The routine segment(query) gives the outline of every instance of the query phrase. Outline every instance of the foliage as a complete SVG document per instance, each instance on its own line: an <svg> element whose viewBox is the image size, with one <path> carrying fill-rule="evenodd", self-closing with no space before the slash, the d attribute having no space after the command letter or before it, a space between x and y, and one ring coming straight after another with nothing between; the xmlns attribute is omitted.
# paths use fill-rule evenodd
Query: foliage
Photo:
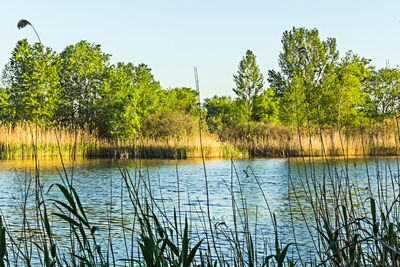
<svg viewBox="0 0 400 267"><path fill-rule="evenodd" d="M96 101L98 100L99 90L101 88L108 64L109 56L101 51L100 45L91 44L86 41L81 41L74 45L67 46L60 55L62 60L62 68L60 74L60 83L63 90L61 94L62 102L58 114L58 118L61 122L65 121L71 123L79 125L81 127L88 124L91 128L95 128L92 114L95 114Z"/></svg>
<svg viewBox="0 0 400 267"><path fill-rule="evenodd" d="M138 114L138 95L133 83L135 72L135 67L130 63L126 64L118 63L117 66L111 66L106 71L106 76L105 80L101 85L99 92L99 97L95 104L95 108L96 112L95 121L101 135L106 137L119 138L123 140L127 140L132 139L138 136L140 129L140 118Z"/></svg>
<svg viewBox="0 0 400 267"><path fill-rule="evenodd" d="M373 118L382 119L391 115L395 114L399 111L400 105L400 70L397 68L383 68L372 73L372 77L369 85L367 89L368 97L368 102L367 111L369 116Z"/></svg>
<svg viewBox="0 0 400 267"><path fill-rule="evenodd" d="M366 89L371 78L372 68L369 64L370 60L363 58L361 58L357 55L349 51L346 55L336 67L335 69L336 77L336 86L335 86L331 96L331 102L332 118L331 122L343 126L359 126L366 120L366 115L364 111L367 101Z"/></svg>
<svg viewBox="0 0 400 267"><path fill-rule="evenodd" d="M32 121L41 123L52 122L54 119L54 114L59 105L61 88L58 82L61 63L59 56L49 48L45 48L42 44L38 43L31 45L24 39L18 42L13 52L3 76L5 87L1 93L1 105L6 108L6 115L2 115L13 121Z"/></svg>
<svg viewBox="0 0 400 267"><path fill-rule="evenodd" d="M142 125L142 136L156 139L161 138L163 139L168 138L172 138L179 139L183 137L192 135L198 127L198 120L183 112L167 112L169 113L157 114L149 115L143 118Z"/></svg>
<svg viewBox="0 0 400 267"><path fill-rule="evenodd" d="M0 88L0 120L2 121L9 122L13 121L13 119L15 116L15 110L12 106L9 99L11 97L10 96L7 91L3 88Z"/></svg>
<svg viewBox="0 0 400 267"><path fill-rule="evenodd" d="M279 56L279 64L281 71L269 71L268 80L277 96L281 96L279 117L282 122L288 124L296 122L302 124L308 119L314 123L325 123L325 119L329 116L330 112L329 107L330 100L329 96L331 95L334 77L334 68L338 55L336 48L336 40L333 38L329 38L325 41L321 41L319 37L319 33L317 29L294 28L290 31L283 32L282 44L283 50Z"/></svg>
<svg viewBox="0 0 400 267"><path fill-rule="evenodd" d="M161 109L160 95L162 90L159 82L155 80L151 72L151 68L144 64L140 64L134 67L133 74L133 85L138 96L138 101L137 105L140 107L137 111L140 117L142 118L150 114L158 113Z"/></svg>
<svg viewBox="0 0 400 267"><path fill-rule="evenodd" d="M224 96L220 97L216 95L211 98L206 98L204 101L204 107L206 111L206 120L208 128L211 132L216 132L222 130L222 127L230 122L233 118L235 114L234 106L234 102L231 97Z"/></svg>
<svg viewBox="0 0 400 267"><path fill-rule="evenodd" d="M235 98L228 96L216 96L205 99L202 106L198 101L198 92L187 87L164 89L155 78L150 67L145 64L122 63L110 64L110 56L102 51L100 45L83 41L67 46L59 55L39 43L31 45L24 39L18 42L4 71L0 88L0 120L15 125L19 122L36 122L48 125L55 122L60 126L85 129L109 141L131 141L142 136L153 138L180 138L193 132L195 120L205 118L208 132L217 133L219 137L234 136L234 140L250 138L263 139L270 131L266 127L277 124L291 128L297 125L299 130L307 126L310 131L326 129L362 129L366 123L380 121L399 114L400 102L400 69L385 68L375 71L369 60L349 51L340 60L334 37L321 40L318 29L294 28L283 33L282 50L279 56L279 70L268 70L269 87L264 88L264 77L256 61L256 55L248 49L240 62L236 73L233 77Z"/></svg>
<svg viewBox="0 0 400 267"><path fill-rule="evenodd" d="M236 86L233 90L240 100L242 100L247 110L247 119L251 120L253 117L254 100L259 94L261 92L264 85L264 78L260 71L259 67L256 63L256 57L251 50L247 50L246 54L240 62L238 68L237 75L234 75L234 81Z"/></svg>
<svg viewBox="0 0 400 267"><path fill-rule="evenodd" d="M276 97L274 92L272 88L268 88L268 89L263 91L259 96L255 97L254 104L254 112L253 117L254 117L256 121L267 122L278 122L279 120L278 116L279 108L279 99Z"/></svg>
<svg viewBox="0 0 400 267"><path fill-rule="evenodd" d="M161 106L162 112L177 112L175 111L182 112L188 114L192 116L199 116L198 99L198 93L190 88L183 87L181 88L177 88L162 90L161 96Z"/></svg>

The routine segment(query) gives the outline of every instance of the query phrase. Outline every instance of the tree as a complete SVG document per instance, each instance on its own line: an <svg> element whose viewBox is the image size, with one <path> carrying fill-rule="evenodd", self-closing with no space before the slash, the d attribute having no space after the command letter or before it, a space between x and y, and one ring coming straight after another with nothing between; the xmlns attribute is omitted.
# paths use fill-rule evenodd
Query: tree
<svg viewBox="0 0 400 267"><path fill-rule="evenodd" d="M330 92L332 88L335 75L334 68L338 57L338 53L336 49L336 40L333 38L329 38L325 41L319 40L319 34L317 29L294 28L290 31L285 31L283 35L282 42L283 51L279 54L279 60L280 72L274 71L268 71L268 81L277 96L280 97L280 120L287 124L293 123L297 123L301 124L308 120L314 123L326 123L325 119L329 117L331 112L325 105L330 101Z"/></svg>
<svg viewBox="0 0 400 267"><path fill-rule="evenodd" d="M59 56L49 48L45 47L40 43L36 43L32 46L25 39L18 42L12 53L12 55L3 75L3 80L5 87L1 92L2 106L8 109L7 113L13 121L32 121L38 123L44 123L54 120L54 114L59 105L60 97L59 73L61 66L61 62Z"/></svg>
<svg viewBox="0 0 400 267"><path fill-rule="evenodd" d="M133 68L133 84L136 92L138 96L138 113L141 118L145 117L146 115L158 113L162 108L160 102L161 87L159 82L155 80L150 68L145 64L141 63Z"/></svg>
<svg viewBox="0 0 400 267"><path fill-rule="evenodd" d="M204 101L204 107L206 111L206 122L210 131L215 132L221 131L224 126L234 119L235 113L234 106L235 108L235 104L230 96L223 96L219 97L216 95L211 98L206 98Z"/></svg>
<svg viewBox="0 0 400 267"><path fill-rule="evenodd" d="M109 138L127 140L137 137L140 132L140 118L138 114L139 107L138 104L138 96L133 83L135 66L131 63L126 64L122 63L118 63L117 66L111 65L106 71L105 80L101 85L98 93L100 98L94 103L96 104L95 108L96 112L95 117L95 124L101 135Z"/></svg>
<svg viewBox="0 0 400 267"><path fill-rule="evenodd" d="M268 89L263 91L260 95L255 98L254 105L254 117L256 121L266 122L270 122L271 121L275 122L279 121L278 114L279 103L279 99L276 97L274 92L272 88L268 88Z"/></svg>
<svg viewBox="0 0 400 267"><path fill-rule="evenodd" d="M253 116L254 99L258 96L262 89L264 85L264 80L263 76L260 72L258 65L256 63L256 58L253 52L249 50L247 50L246 54L240 62L237 74L233 76L236 87L232 90L237 94L238 98L242 100L246 108L247 112L247 116L248 120L252 120Z"/></svg>
<svg viewBox="0 0 400 267"><path fill-rule="evenodd" d="M98 97L98 91L102 84L105 76L106 70L109 64L109 55L102 52L99 45L91 44L86 41L81 41L76 44L66 47L61 54L62 62L62 69L60 75L60 83L63 89L62 94L62 101L59 114L60 121L76 124L82 127L86 124L94 129L94 123L92 115L96 113L95 108Z"/></svg>
<svg viewBox="0 0 400 267"><path fill-rule="evenodd" d="M183 87L181 88L177 88L162 90L161 97L162 99L160 100L162 108L163 113L167 112L176 111L182 112L192 116L199 116L199 111L197 101L198 93L190 88Z"/></svg>
<svg viewBox="0 0 400 267"><path fill-rule="evenodd" d="M6 90L4 89L6 88L0 88L0 122L12 122L15 115L15 111L11 105L9 100L10 96Z"/></svg>
<svg viewBox="0 0 400 267"><path fill-rule="evenodd" d="M362 58L350 51L349 51L341 61L335 68L336 78L336 86L334 86L330 98L331 100L329 104L332 111L332 124L336 124L340 126L360 126L362 122L366 119L365 108L368 97L366 90L371 78L373 68L369 65L370 61L369 59Z"/></svg>
<svg viewBox="0 0 400 267"><path fill-rule="evenodd" d="M367 111L370 117L383 119L384 118L394 114L399 111L400 107L400 70L396 68L383 68L372 73L372 77L369 85L367 89L368 97L369 95L368 102Z"/></svg>

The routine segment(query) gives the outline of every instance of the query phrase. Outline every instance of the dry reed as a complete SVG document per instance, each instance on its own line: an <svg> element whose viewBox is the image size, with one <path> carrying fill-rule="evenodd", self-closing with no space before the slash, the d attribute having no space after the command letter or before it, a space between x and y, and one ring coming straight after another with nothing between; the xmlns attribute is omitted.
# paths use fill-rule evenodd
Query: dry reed
<svg viewBox="0 0 400 267"><path fill-rule="evenodd" d="M148 158L200 158L201 154L199 137L194 135L177 138L141 138L131 141L112 141L99 137L95 132L91 132L86 129L75 129L68 127L38 127L38 158L50 158L59 156L59 149L62 156L66 158L72 158L74 155L75 140L76 144L75 158L112 157L122 157L131 158L135 157ZM35 127L31 125L18 124L13 126L5 124L0 124L0 158L4 159L19 158L34 158L34 153ZM236 158L241 157L247 157L247 150L240 150L229 144L219 141L215 135L208 134L203 137L203 142L205 157L210 158L232 157Z"/></svg>
<svg viewBox="0 0 400 267"><path fill-rule="evenodd" d="M300 134L296 131L290 131L290 129L274 125L267 126L257 132L250 138L241 138L237 139L233 142L234 146L241 148L247 148L252 156L272 157L317 156L323 156L323 153L329 156L394 156L399 155L398 147L399 143L399 134L395 122L389 120L380 123L376 123L355 129L344 129L340 131L329 129L325 129L321 134L315 129L301 129Z"/></svg>
<svg viewBox="0 0 400 267"><path fill-rule="evenodd" d="M342 135L333 130L326 130L322 133L323 145L321 141L321 135L315 130L309 131L302 129L300 135L282 126L272 125L264 125L250 138L244 136L237 138L230 137L223 140L214 134L206 133L203 138L204 157L209 158L245 158L249 156L259 157L316 156L322 156L322 150L329 156L360 156L364 155L375 156L391 156L398 155L398 132L394 121L386 121L381 123L371 124L362 128L341 131ZM112 141L99 137L97 133L84 129L74 129L70 127L38 127L38 158L50 158L59 156L59 148L64 158L74 158L74 147L76 139L75 158L102 158L106 157L143 158L201 158L201 153L199 136L193 134L188 136L159 138L141 137L131 141ZM13 126L5 124L0 124L0 158L4 159L19 158L33 158L34 152L35 127L33 125L19 124Z"/></svg>

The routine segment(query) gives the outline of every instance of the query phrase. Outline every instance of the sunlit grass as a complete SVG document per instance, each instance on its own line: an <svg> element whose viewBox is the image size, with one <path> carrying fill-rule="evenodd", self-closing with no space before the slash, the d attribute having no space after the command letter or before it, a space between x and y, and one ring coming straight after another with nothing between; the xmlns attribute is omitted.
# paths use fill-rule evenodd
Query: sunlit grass
<svg viewBox="0 0 400 267"><path fill-rule="evenodd" d="M361 129L355 129L339 132L334 129L326 129L320 134L316 128L310 132L305 129L301 129L300 136L297 132L276 124L267 124L257 128L251 138L241 132L235 133L231 132L222 136L205 132L202 139L205 158L234 158L261 157L325 156L320 152L322 151L329 156L393 156L399 154L398 146L399 142L397 130L392 121L385 122L369 125ZM38 127L38 158L50 158L59 157L60 151L63 158L111 158L115 157L134 158L201 158L200 140L198 134L185 135L177 137L149 138L139 137L130 141L118 141L116 146L114 140L101 139L96 132L85 129L74 129L70 127ZM6 124L0 124L0 158L4 159L19 158L34 158L35 127L31 125L19 124L13 126Z"/></svg>
<svg viewBox="0 0 400 267"><path fill-rule="evenodd" d="M200 141L198 135L185 136L177 138L144 138L140 137L131 141L118 141L118 146L115 145L115 140L109 140L99 137L95 132L91 132L86 129L75 129L67 127L39 127L37 135L38 137L37 152L39 158L50 158L59 157L60 153L65 158L108 158L119 157L132 158L136 157L145 158L201 158ZM19 159L34 158L35 151L34 147L36 135L35 130L36 128L32 125L18 124L13 126L5 124L0 124L0 158L4 159L19 158ZM207 134L203 136L204 157L209 158L214 158L231 157L238 158L247 157L247 150L237 148L230 144L219 141L215 135Z"/></svg>

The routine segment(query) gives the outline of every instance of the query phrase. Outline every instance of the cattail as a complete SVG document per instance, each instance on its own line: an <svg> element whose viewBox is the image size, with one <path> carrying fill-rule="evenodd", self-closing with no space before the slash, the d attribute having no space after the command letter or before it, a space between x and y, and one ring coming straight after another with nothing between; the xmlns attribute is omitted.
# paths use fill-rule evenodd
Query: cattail
<svg viewBox="0 0 400 267"><path fill-rule="evenodd" d="M41 40L36 30L33 26L28 20L22 19L17 23L18 30L19 29L21 29L27 26L28 25L30 25L34 31L39 41L40 44L41 42Z"/></svg>
<svg viewBox="0 0 400 267"><path fill-rule="evenodd" d="M31 25L32 26L30 22L24 19L22 19L18 22L17 26L19 30L20 29L26 27L27 25Z"/></svg>

